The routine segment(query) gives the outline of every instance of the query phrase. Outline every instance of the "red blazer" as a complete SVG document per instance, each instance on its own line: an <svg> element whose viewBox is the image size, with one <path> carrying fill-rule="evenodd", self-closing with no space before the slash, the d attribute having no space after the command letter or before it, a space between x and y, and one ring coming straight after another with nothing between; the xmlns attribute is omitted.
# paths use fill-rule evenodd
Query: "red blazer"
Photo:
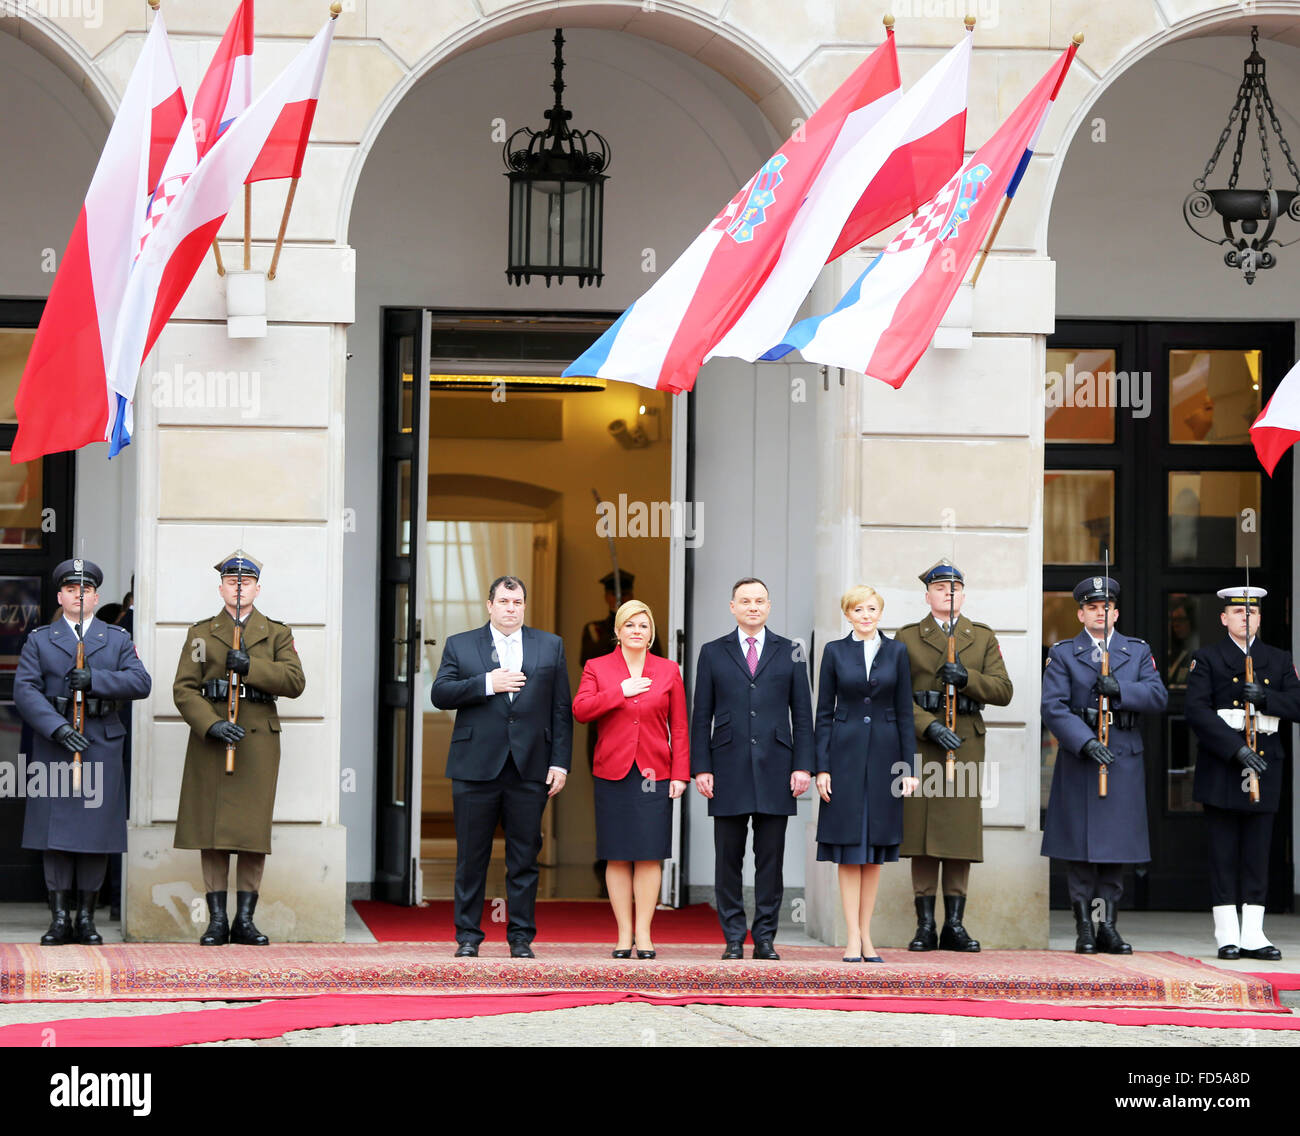
<svg viewBox="0 0 1300 1136"><path fill-rule="evenodd" d="M653 682L649 690L631 699L624 696L620 684L631 676L620 646L609 654L587 661L573 704L573 717L583 723L598 721L599 729L593 768L594 776L609 780L622 780L635 762L641 773L665 780L690 780L689 735L683 681L677 663L647 653L642 674Z"/></svg>

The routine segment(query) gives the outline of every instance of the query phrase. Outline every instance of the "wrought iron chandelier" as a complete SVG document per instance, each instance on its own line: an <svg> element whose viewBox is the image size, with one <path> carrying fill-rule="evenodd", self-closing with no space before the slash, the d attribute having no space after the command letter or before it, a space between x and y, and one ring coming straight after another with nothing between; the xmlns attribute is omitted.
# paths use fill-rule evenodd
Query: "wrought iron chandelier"
<svg viewBox="0 0 1300 1136"><path fill-rule="evenodd" d="M562 284L566 277L575 277L580 288L589 282L599 286L603 278L602 261L603 189L611 151L605 139L594 130L578 131L568 126L573 113L562 106L563 37L561 28L554 35L555 105L544 113L549 125L542 132L520 127L504 143L503 156L510 184L508 278L515 285L529 283L534 275L544 277L548 288L553 278Z"/></svg>
<svg viewBox="0 0 1300 1136"><path fill-rule="evenodd" d="M1272 238L1281 216L1300 223L1300 175L1280 125L1265 79L1265 61L1257 49L1258 27L1251 28L1252 51L1244 63L1244 75L1228 121L1202 175L1193 182L1194 189L1184 201L1183 214L1190 229L1203 239L1225 247L1224 260L1228 266L1240 269L1248 285L1254 282L1257 271L1274 267L1277 259L1270 248L1287 247L1300 237L1280 243ZM1263 190L1237 189L1243 150L1253 114L1257 126L1264 178ZM1296 185L1296 189L1274 189L1265 116ZM1235 122L1238 128L1227 189L1206 189L1206 184L1232 132ZM1206 235L1196 227L1195 221L1209 217L1212 212L1221 217L1224 236Z"/></svg>

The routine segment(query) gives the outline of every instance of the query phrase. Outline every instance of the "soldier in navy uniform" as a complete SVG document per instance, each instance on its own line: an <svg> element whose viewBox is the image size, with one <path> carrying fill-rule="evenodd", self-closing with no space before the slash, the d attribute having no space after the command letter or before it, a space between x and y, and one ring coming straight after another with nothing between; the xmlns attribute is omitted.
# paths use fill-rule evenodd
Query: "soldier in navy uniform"
<svg viewBox="0 0 1300 1136"><path fill-rule="evenodd" d="M1120 588L1114 578L1097 576L1080 581L1073 593L1083 631L1049 648L1042 686L1041 709L1043 721L1059 741L1041 849L1042 854L1066 861L1068 889L1077 929L1076 953L1132 954L1131 948L1116 931L1116 911L1123 892L1122 865L1150 861L1142 738L1139 731L1139 715L1164 711L1168 696L1148 643L1115 632ZM1106 745L1097 738L1101 696L1108 700L1109 732ZM1100 797L1098 770L1104 766L1108 773L1108 796ZM1101 675L1102 649L1109 651L1109 675ZM1100 916L1095 932L1092 917L1095 902Z"/></svg>
<svg viewBox="0 0 1300 1136"><path fill-rule="evenodd" d="M1219 958L1278 960L1282 955L1263 933L1271 832L1281 796L1285 752L1278 732L1280 720L1300 721L1300 684L1290 655L1257 640L1265 589L1238 587L1218 591L1225 605L1220 618L1228 633L1221 641L1195 651L1187 677L1186 718L1199 744L1193 798L1204 806L1209 840L1211 906ZM1252 706L1257 738L1253 750L1245 741L1246 704ZM1250 800L1250 772L1258 777L1258 802ZM1253 682L1245 680L1247 649L1251 658Z"/></svg>
<svg viewBox="0 0 1300 1136"><path fill-rule="evenodd" d="M94 924L95 899L104 880L109 853L126 851L127 799L122 760L124 728L118 716L119 704L149 695L152 681L125 630L93 618L104 574L92 561L77 559L62 562L53 573L60 610L52 624L33 630L22 649L14 680L14 704L34 735L30 766L45 765L44 791L28 793L22 847L41 850L52 920L41 945L58 945L74 942L96 946L103 941ZM85 717L80 732L72 724L78 691ZM75 785L71 771L76 754L80 755L80 786ZM78 639L84 640L84 666L76 667Z"/></svg>

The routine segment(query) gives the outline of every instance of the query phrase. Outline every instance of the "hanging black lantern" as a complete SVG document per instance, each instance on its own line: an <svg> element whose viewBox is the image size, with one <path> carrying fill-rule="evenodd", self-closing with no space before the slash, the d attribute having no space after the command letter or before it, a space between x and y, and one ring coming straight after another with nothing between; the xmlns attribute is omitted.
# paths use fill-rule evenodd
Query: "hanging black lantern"
<svg viewBox="0 0 1300 1136"><path fill-rule="evenodd" d="M1185 199L1183 209L1185 220L1195 234L1212 243L1225 246L1224 261L1228 266L1240 269L1248 285L1253 283L1257 271L1274 267L1276 259L1269 247L1280 248L1295 243L1296 238L1281 243L1272 239L1277 223L1284 215L1294 222L1300 222L1300 175L1282 130L1265 81L1265 62L1257 49L1258 27L1251 28L1252 51L1244 63L1244 76L1228 121L1201 177L1194 180L1194 190ZM1256 121L1264 176L1263 190L1237 189L1237 185L1245 141L1253 114ZM1297 189L1274 190L1265 121L1265 114ZM1215 167L1235 124L1239 125L1227 189L1206 189L1207 179ZM1221 217L1224 237L1206 235L1197 229L1194 221L1208 217L1213 212Z"/></svg>
<svg viewBox="0 0 1300 1136"><path fill-rule="evenodd" d="M576 131L568 125L573 113L562 107L563 35L559 28L554 35L555 105L544 113L549 126L539 133L523 126L507 139L502 153L510 182L508 280L517 285L530 282L533 275L544 277L548 288L553 277L561 283L567 277L575 277L580 285L602 282L603 189L610 153L606 140L594 130Z"/></svg>

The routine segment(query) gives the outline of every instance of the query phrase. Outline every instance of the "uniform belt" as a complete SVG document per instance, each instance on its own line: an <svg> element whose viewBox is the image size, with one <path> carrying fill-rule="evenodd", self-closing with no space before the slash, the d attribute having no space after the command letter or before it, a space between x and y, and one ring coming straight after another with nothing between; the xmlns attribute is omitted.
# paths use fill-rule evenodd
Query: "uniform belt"
<svg viewBox="0 0 1300 1136"><path fill-rule="evenodd" d="M942 691L927 690L914 693L914 700L919 707L930 712L937 712L943 709L944 695ZM984 705L965 695L958 693L957 698L957 714L975 714L983 712Z"/></svg>
<svg viewBox="0 0 1300 1136"><path fill-rule="evenodd" d="M91 696L85 696L83 706L86 717L93 718L106 717L117 713L120 704L116 701L103 699ZM74 699L70 696L47 696L49 701L59 714L71 722L75 708Z"/></svg>
<svg viewBox="0 0 1300 1136"><path fill-rule="evenodd" d="M1132 711L1114 710L1107 712L1109 724L1121 729L1136 729L1139 723L1139 713ZM1099 712L1097 707L1090 706L1082 708L1072 708L1072 712L1084 720L1091 729L1097 729L1099 718Z"/></svg>
<svg viewBox="0 0 1300 1136"><path fill-rule="evenodd" d="M203 697L212 701L227 701L229 696L229 682L225 679L210 679L201 684L200 691ZM241 682L239 688L239 697L253 703L274 703L277 697Z"/></svg>
<svg viewBox="0 0 1300 1136"><path fill-rule="evenodd" d="M1232 730L1239 732L1245 732L1245 711L1241 708L1222 708L1217 710L1217 714ZM1278 732L1279 724L1279 717L1258 713L1254 714L1256 731L1261 734L1274 734Z"/></svg>

